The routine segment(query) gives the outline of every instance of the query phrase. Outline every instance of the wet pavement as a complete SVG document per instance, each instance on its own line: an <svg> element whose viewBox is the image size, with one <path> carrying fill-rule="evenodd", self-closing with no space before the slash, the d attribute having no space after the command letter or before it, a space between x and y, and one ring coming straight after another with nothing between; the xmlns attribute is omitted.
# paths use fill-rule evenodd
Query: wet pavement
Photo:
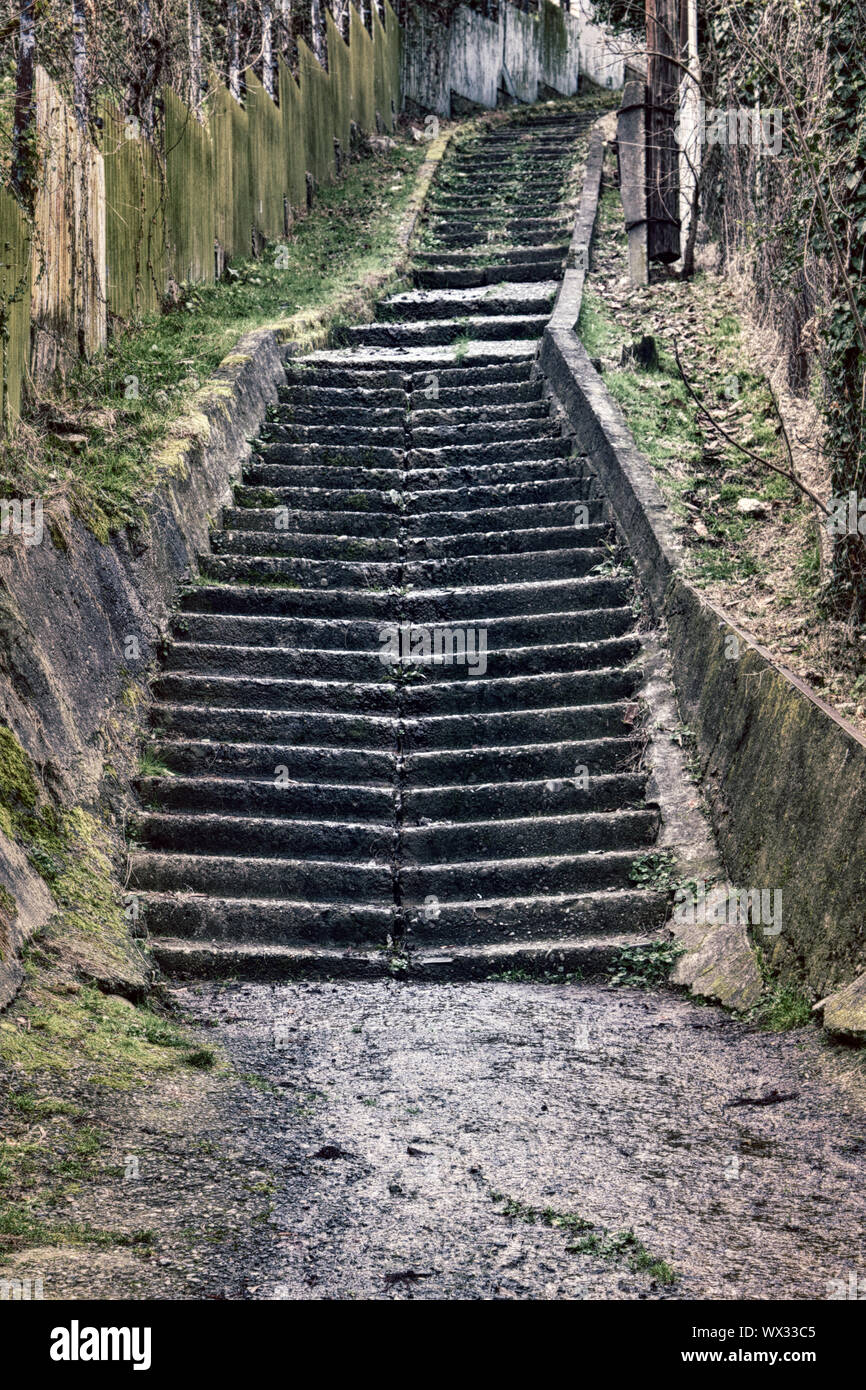
<svg viewBox="0 0 866 1390"><path fill-rule="evenodd" d="M506 982L427 985L383 983L202 986L175 991L183 1008L218 1025L212 1032L244 1075L255 1074L271 1100L272 1120L245 1130L246 1159L275 1179L266 1253L244 1295L261 1298L606 1299L825 1299L854 1272L864 1276L866 1116L863 1056L828 1047L813 1028L772 1035L666 991Z"/></svg>

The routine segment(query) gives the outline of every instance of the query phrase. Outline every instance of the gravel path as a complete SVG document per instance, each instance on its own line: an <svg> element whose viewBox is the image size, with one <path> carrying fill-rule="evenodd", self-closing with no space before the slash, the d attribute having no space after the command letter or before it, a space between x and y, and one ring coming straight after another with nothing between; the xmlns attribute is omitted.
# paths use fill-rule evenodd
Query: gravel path
<svg viewBox="0 0 866 1390"><path fill-rule="evenodd" d="M271 1219L277 1233L253 1296L268 1298L549 1298L826 1299L834 1281L864 1268L864 1078L861 1058L828 1050L812 1030L772 1036L668 993L511 983L423 986L389 983L202 988L178 992L186 1009L221 1020L218 1034L241 1071L263 1075L290 1104L292 1123L247 1133L250 1156L260 1168L279 1174ZM677 1275L672 1285L638 1268L632 1230L650 1259L665 1261ZM560 1221L567 1214L593 1225Z"/></svg>
<svg viewBox="0 0 866 1390"><path fill-rule="evenodd" d="M42 1278L46 1299L570 1299L825 1300L835 1284L865 1290L866 1055L829 1046L813 1028L772 1036L666 990L506 982L427 984L382 981L279 985L202 984L173 990L178 1002L230 1062L205 1073L175 1072L133 1093L70 1086L67 1098L82 1105L102 1136L101 1170L37 1208L45 1221L77 1222L112 1234L108 1249L92 1243L12 1249L3 1277ZM123 1177L133 1155L137 1172Z"/></svg>

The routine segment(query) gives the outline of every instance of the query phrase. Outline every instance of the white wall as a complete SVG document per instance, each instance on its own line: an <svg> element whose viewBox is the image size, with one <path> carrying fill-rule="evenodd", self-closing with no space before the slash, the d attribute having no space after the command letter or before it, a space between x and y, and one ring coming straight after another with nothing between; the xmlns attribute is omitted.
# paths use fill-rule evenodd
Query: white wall
<svg viewBox="0 0 866 1390"><path fill-rule="evenodd" d="M584 72L601 86L623 86L623 59L618 45L610 40L605 30L593 22L591 0L577 0L577 13L568 13L550 5L548 17L525 13L510 3L502 4L497 23L462 5L455 11L449 31L434 23L424 11L415 12L410 19L404 52L404 96L423 108L445 116L450 115L451 91L480 106L495 107L500 86L525 103L538 101L540 84L568 97L578 90L580 74ZM545 38L546 33L565 31L565 46Z"/></svg>
<svg viewBox="0 0 866 1390"><path fill-rule="evenodd" d="M501 34L499 25L462 5L455 12L451 27L449 77L450 88L480 105L487 107L496 107L501 67Z"/></svg>

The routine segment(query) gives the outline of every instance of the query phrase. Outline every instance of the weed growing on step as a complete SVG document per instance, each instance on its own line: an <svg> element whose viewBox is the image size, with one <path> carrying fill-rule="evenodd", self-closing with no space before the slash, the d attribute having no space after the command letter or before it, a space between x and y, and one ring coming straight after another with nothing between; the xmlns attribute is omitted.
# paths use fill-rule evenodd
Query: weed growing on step
<svg viewBox="0 0 866 1390"><path fill-rule="evenodd" d="M685 949L676 941L662 941L648 945L623 948L617 954L609 973L610 983L616 986L627 986L645 988L653 988L667 983L671 970Z"/></svg>
<svg viewBox="0 0 866 1390"><path fill-rule="evenodd" d="M462 332L455 341L453 346L454 350L454 357L455 361L458 365L462 365L468 353L471 342L471 335L467 332Z"/></svg>
<svg viewBox="0 0 866 1390"><path fill-rule="evenodd" d="M629 871L630 880L641 887L648 888L661 892L668 892L674 885L675 857L671 851L660 851L645 854L636 858Z"/></svg>
<svg viewBox="0 0 866 1390"><path fill-rule="evenodd" d="M174 775L168 767L150 750L145 747L139 758L138 774L141 778L154 777L170 777Z"/></svg>
<svg viewBox="0 0 866 1390"><path fill-rule="evenodd" d="M563 1231L574 1240L566 1246L567 1253L582 1254L594 1254L612 1262L625 1262L632 1272L647 1274L658 1283L669 1286L676 1280L676 1273L668 1263L653 1256L631 1229L611 1232L576 1213L560 1212L551 1207L538 1208L490 1189L488 1195L495 1204L503 1204L500 1215L532 1225L539 1225Z"/></svg>
<svg viewBox="0 0 866 1390"><path fill-rule="evenodd" d="M576 984L581 983L584 978L583 972L579 970L567 971L562 966L559 970L553 971L547 970L535 972L524 968L517 968L493 974L485 978L491 982L526 983L553 985Z"/></svg>

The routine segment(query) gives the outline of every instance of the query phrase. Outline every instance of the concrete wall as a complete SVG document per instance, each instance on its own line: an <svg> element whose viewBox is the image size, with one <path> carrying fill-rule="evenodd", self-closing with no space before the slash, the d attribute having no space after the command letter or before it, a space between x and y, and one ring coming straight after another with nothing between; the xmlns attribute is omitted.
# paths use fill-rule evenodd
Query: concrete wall
<svg viewBox="0 0 866 1390"><path fill-rule="evenodd" d="M497 23L462 5L455 10L449 23L420 7L410 14L405 33L403 65L403 92L410 109L417 108L450 117L453 97L490 109L505 95L530 104L553 92L566 97L577 92L581 71L587 71L594 81L609 87L623 84L623 60L604 30L592 22L591 0L582 0L579 13L566 13L561 7L544 0L539 14L526 14L510 3L502 3Z"/></svg>
<svg viewBox="0 0 866 1390"><path fill-rule="evenodd" d="M648 460L639 452L624 418L575 333L585 274L582 261L566 272L540 351L540 367L601 483L611 515L630 552L651 611L664 627L682 720L692 732L707 810L730 884L782 891L781 931L755 936L769 966L781 979L811 996L830 1031L866 1040L866 935L863 928L863 903L866 896L866 740L817 695L695 589L682 573L682 546ZM602 164L601 134L592 139L572 246L591 243ZM743 978L742 942L713 927L702 947L717 978L739 988Z"/></svg>
<svg viewBox="0 0 866 1390"><path fill-rule="evenodd" d="M579 52L581 73L599 86L615 89L621 88L624 83L624 57L629 49L624 40L614 38L605 27L595 22L592 0L578 0L572 7L576 10L579 27Z"/></svg>
<svg viewBox="0 0 866 1390"><path fill-rule="evenodd" d="M502 46L500 25L461 5L454 14L450 35L447 82L450 89L480 105L491 108L497 104L502 62ZM450 99L450 91L444 95Z"/></svg>

